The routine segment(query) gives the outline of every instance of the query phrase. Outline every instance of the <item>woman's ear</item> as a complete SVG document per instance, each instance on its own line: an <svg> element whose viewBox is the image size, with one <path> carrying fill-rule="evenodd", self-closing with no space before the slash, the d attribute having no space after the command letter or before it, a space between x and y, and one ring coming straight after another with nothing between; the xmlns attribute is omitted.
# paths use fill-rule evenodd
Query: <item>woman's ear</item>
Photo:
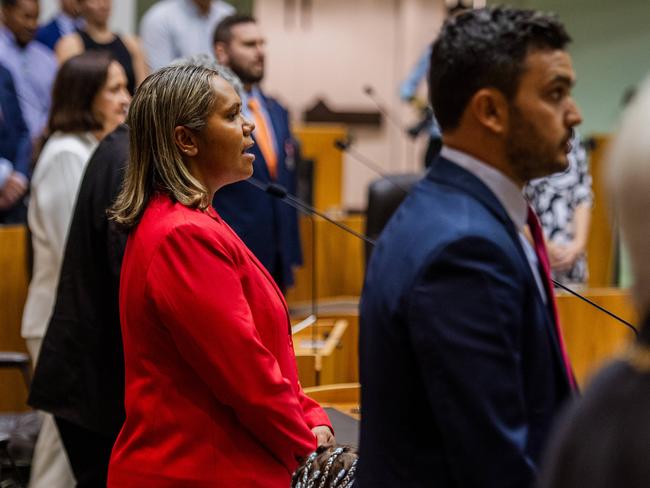
<svg viewBox="0 0 650 488"><path fill-rule="evenodd" d="M189 157L195 157L198 153L198 139L193 131L184 126L177 126L174 130L174 141L182 155Z"/></svg>

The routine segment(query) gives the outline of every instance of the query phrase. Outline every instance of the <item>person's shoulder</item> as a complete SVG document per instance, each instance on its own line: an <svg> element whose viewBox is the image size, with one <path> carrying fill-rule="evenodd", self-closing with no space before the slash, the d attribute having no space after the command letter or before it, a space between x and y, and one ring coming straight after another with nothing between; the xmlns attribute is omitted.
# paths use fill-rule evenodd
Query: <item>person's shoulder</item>
<svg viewBox="0 0 650 488"><path fill-rule="evenodd" d="M52 64L56 66L57 63L55 55L52 50L38 40L34 40L29 43L28 48L32 54L40 58L39 62L43 62L52 65Z"/></svg>
<svg viewBox="0 0 650 488"><path fill-rule="evenodd" d="M156 27L157 23L172 19L176 16L183 15L184 10L183 7L178 0L163 0L157 2L150 7L144 14L141 21L141 26Z"/></svg>
<svg viewBox="0 0 650 488"><path fill-rule="evenodd" d="M232 15L236 13L236 8L229 3L223 0L212 0L212 8L216 15L220 16L221 18Z"/></svg>

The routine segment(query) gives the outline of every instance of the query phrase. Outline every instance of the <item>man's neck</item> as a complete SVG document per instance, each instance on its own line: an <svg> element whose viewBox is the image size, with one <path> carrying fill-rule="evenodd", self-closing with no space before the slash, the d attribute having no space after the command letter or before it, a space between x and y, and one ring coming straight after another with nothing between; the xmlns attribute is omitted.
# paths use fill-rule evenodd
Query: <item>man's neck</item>
<svg viewBox="0 0 650 488"><path fill-rule="evenodd" d="M470 141L464 138L443 134L443 143L450 148L463 152L484 163L496 169L510 179L514 184L523 189L525 182L521 181L513 171L509 164L507 164L507 157L503 151L492 150L489 144L483 144L480 139L474 139Z"/></svg>

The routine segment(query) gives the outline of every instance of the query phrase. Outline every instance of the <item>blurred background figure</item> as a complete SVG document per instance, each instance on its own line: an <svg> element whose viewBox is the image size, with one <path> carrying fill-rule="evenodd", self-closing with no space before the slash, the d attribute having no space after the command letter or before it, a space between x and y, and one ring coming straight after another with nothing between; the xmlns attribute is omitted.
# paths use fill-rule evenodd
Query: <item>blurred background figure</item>
<svg viewBox="0 0 650 488"><path fill-rule="evenodd" d="M644 488L650 486L650 464L647 457L650 452L650 318L650 262L647 257L650 246L650 227L648 223L648 210L650 206L650 140L647 136L647 128L650 123L650 80L646 80L640 92L625 112L619 132L614 139L608 159L608 179L614 205L631 261L634 277L632 294L641 324L639 337L622 356L600 372L580 399L573 406L560 424L550 448L541 484L542 488L574 488L586 486L593 488Z"/></svg>
<svg viewBox="0 0 650 488"><path fill-rule="evenodd" d="M299 147L290 130L288 111L274 99L265 95L259 86L265 75L265 38L255 19L247 15L234 15L222 20L214 34L214 54L219 63L231 69L243 83L245 92L241 111L251 120L255 122L256 130L253 134L256 143L252 150L255 156L253 177L264 183L278 183L295 196L296 190L296 162L299 158ZM294 283L293 267L302 263L302 255L296 210L274 197L245 182L241 181L227 186L215 194L214 207L267 269L283 292Z"/></svg>
<svg viewBox="0 0 650 488"><path fill-rule="evenodd" d="M31 150L29 131L22 115L18 98L11 73L0 64L0 224L17 223L24 223L26 216L26 209L23 198L28 188L28 184Z"/></svg>
<svg viewBox="0 0 650 488"><path fill-rule="evenodd" d="M429 167L431 163L438 154L442 146L442 137L440 128L430 107L426 99L417 98L417 90L419 86L425 79L429 71L430 60L431 56L431 44L425 50L407 77L400 86L399 94L401 100L410 104L420 113L420 121L409 129L408 132L411 137L416 137L422 133L428 134L429 140L423 162L425 167Z"/></svg>
<svg viewBox="0 0 650 488"><path fill-rule="evenodd" d="M84 22L80 15L80 0L60 0L60 11L47 23L39 27L36 36L37 40L51 49L54 50L56 44L60 38L74 32L83 26Z"/></svg>
<svg viewBox="0 0 650 488"><path fill-rule="evenodd" d="M146 59L151 70L159 69L177 58L210 53L212 49L212 37L216 27L222 19L235 13L235 9L225 1L219 0L161 0L156 3L146 12L141 21L140 28Z"/></svg>
<svg viewBox="0 0 650 488"><path fill-rule="evenodd" d="M566 171L530 181L524 189L525 195L538 216L544 232L553 278L563 284L586 284L588 278L586 248L590 225L593 198L591 177L585 149L578 134L574 133L571 143L571 151L568 156L570 165Z"/></svg>
<svg viewBox="0 0 650 488"><path fill-rule="evenodd" d="M34 39L36 33L39 14L39 4L37 0L0 0L4 22L0 27L0 62L9 70L12 75L23 117L28 127L31 140L34 141L41 136L46 124L50 106L52 84L57 70L57 64L53 53L46 47Z"/></svg>
<svg viewBox="0 0 650 488"><path fill-rule="evenodd" d="M109 26L112 4L112 0L79 0L81 15L85 22L84 27L60 39L55 48L56 55L61 63L73 56L86 51L107 51L111 53L112 57L122 65L127 77L127 88L131 96L148 73L142 49L137 38L130 35L119 35L111 31Z"/></svg>
<svg viewBox="0 0 650 488"><path fill-rule="evenodd" d="M55 82L52 107L48 125L48 137L36 164L32 180L28 216L28 225L31 232L34 256L33 273L23 314L22 333L33 362L37 365L41 344L52 312L67 233L79 184L86 165L99 140L124 121L130 99L126 87L126 77L120 64L112 60L109 54L93 52L73 57L62 65ZM32 468L31 486L52 488L73 486L74 481L52 417L45 415L34 453Z"/></svg>

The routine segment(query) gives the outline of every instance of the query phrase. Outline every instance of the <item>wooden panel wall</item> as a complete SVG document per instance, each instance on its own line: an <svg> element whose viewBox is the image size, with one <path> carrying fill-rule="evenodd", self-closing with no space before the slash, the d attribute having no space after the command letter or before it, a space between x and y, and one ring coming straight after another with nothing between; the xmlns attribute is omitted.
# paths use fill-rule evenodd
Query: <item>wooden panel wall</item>
<svg viewBox="0 0 650 488"><path fill-rule="evenodd" d="M611 286L615 267L614 244L614 237L611 224L611 214L608 199L606 194L604 176L604 158L606 153L609 136L602 135L594 137L594 147L590 154L590 169L593 181L594 203L592 211L592 216L587 248L589 276L589 287Z"/></svg>
<svg viewBox="0 0 650 488"><path fill-rule="evenodd" d="M318 210L327 211L334 209L340 209L342 204L343 156L340 150L333 145L335 141L346 137L347 131L343 126L335 125L326 125L310 124L293 128L293 132L300 143L303 158L314 160L313 187L313 204Z"/></svg>

